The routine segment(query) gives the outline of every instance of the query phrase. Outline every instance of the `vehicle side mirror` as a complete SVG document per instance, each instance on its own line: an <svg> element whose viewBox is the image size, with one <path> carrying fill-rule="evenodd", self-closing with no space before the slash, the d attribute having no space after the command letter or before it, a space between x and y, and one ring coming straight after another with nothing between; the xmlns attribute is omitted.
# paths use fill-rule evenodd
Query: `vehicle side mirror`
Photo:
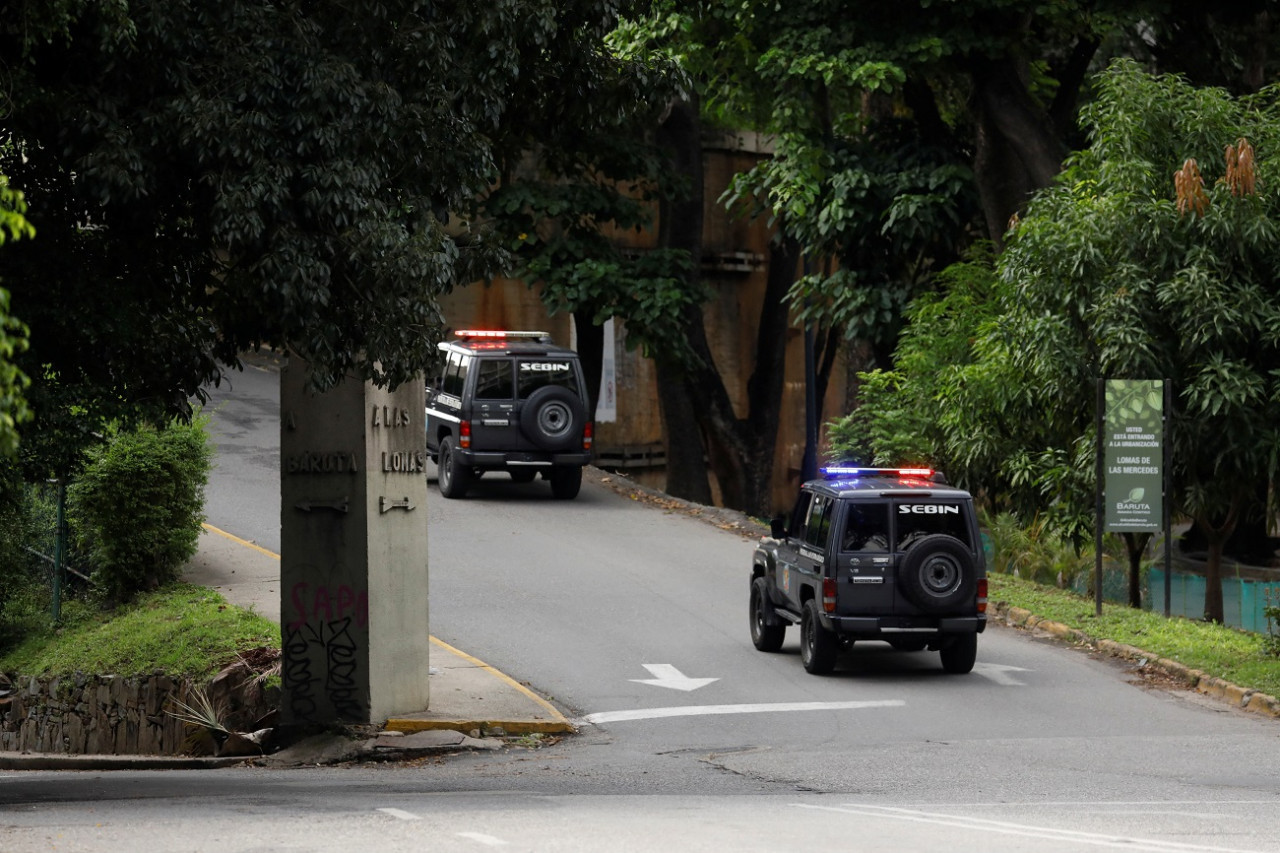
<svg viewBox="0 0 1280 853"><path fill-rule="evenodd" d="M781 516L774 516L770 522L770 526L771 536L776 539L783 539L786 535L785 517Z"/></svg>

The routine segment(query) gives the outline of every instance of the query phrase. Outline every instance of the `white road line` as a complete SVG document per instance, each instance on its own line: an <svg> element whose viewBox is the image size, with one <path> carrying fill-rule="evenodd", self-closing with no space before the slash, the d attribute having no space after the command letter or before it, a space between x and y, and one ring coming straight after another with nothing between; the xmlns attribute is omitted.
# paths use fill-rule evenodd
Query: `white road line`
<svg viewBox="0 0 1280 853"><path fill-rule="evenodd" d="M377 811L397 818L403 820L419 820L420 816L407 811L395 808L378 808Z"/></svg>
<svg viewBox="0 0 1280 853"><path fill-rule="evenodd" d="M791 712L803 711L846 710L904 706L905 702L901 700L880 700L875 701L807 702L666 707L594 713L580 718L579 722L591 724L650 719L693 716Z"/></svg>
<svg viewBox="0 0 1280 853"><path fill-rule="evenodd" d="M508 843L502 839L482 833L471 832L456 833L460 837L475 841L484 845L493 847L504 846Z"/></svg>
<svg viewBox="0 0 1280 853"><path fill-rule="evenodd" d="M923 812L909 809L855 804L843 807L831 807L796 803L793 807L854 815L862 817L878 817L1010 835L1056 841L1070 841L1097 846L1152 853L1169 853L1174 850L1189 853L1258 853L1249 850L1120 836L1061 829L950 814Z"/></svg>

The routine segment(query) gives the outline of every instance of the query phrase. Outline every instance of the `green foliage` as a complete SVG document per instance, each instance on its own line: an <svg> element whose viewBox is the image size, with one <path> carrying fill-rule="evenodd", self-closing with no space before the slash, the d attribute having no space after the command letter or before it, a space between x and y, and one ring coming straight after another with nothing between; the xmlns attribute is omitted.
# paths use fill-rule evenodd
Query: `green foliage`
<svg viewBox="0 0 1280 853"><path fill-rule="evenodd" d="M278 647L280 639L279 627L262 616L228 605L220 595L206 588L179 583L140 597L134 604L106 613L85 606L70 610L57 630L48 625L28 631L17 645L0 655L0 671L30 676L68 675L80 672L132 676L152 673L158 670L172 676L208 677L236 658L237 653L259 647Z"/></svg>
<svg viewBox="0 0 1280 853"><path fill-rule="evenodd" d="M18 356L29 347L27 326L10 314L10 292L0 287L0 457L13 456L18 448L18 424L31 419L32 414L23 393L31 382L15 363ZM26 205L23 193L11 187L6 177L0 173L0 247L8 240L35 237L35 229L25 217Z"/></svg>
<svg viewBox="0 0 1280 853"><path fill-rule="evenodd" d="M33 347L19 363L35 382L30 401L40 420L28 460L30 477L74 473L83 451L106 426L183 417L243 351L262 345L287 346L309 360L322 387L351 373L393 386L414 376L433 358L443 324L436 299L452 287L506 270L510 255L485 221L474 218L474 202L493 185L512 139L528 139L557 119L567 139L584 112L616 110L621 99L600 100L590 88L607 60L602 39L629 4L584 0L548 3L533 0L443 6L398 0L269 4L240 0L211 4L20 0L13 14L0 16L0 52L6 59L5 146L0 151L0 169L41 200L40 239L5 246L5 274L14 294L14 311L31 326Z"/></svg>
<svg viewBox="0 0 1280 853"><path fill-rule="evenodd" d="M1001 513L988 520L983 526L992 543L992 563L987 567L992 571L1066 589L1088 588L1095 569L1095 557L1092 547L1078 549L1061 537L1053 527L1042 520L1035 520L1029 525L1025 525L1016 517L1007 513Z"/></svg>
<svg viewBox="0 0 1280 853"><path fill-rule="evenodd" d="M51 502L41 500L38 491L23 484L13 464L0 465L0 566L5 567L0 573L0 635L7 632L15 621L15 615L24 609L19 601L27 589L38 582L43 574L40 561L26 549L54 528L54 507ZM48 598L46 594L41 606L46 620L50 614Z"/></svg>
<svg viewBox="0 0 1280 853"><path fill-rule="evenodd" d="M1264 647L1267 653L1274 657L1280 657L1280 602L1268 589L1266 604L1262 610L1267 621L1268 630L1264 640Z"/></svg>
<svg viewBox="0 0 1280 853"><path fill-rule="evenodd" d="M195 553L203 519L204 487L207 483L212 453L201 418L188 425L175 421L161 429L142 427L113 435L105 445L91 453L90 462L77 480L68 488L68 514L77 538L93 564L93 580L109 597L126 600L139 592L176 580L183 564Z"/></svg>
<svg viewBox="0 0 1280 853"><path fill-rule="evenodd" d="M1098 80L1098 99L1085 110L1092 144L1071 158L1059 182L1034 197L993 272L974 262L953 269L938 294L918 299L909 312L912 325L899 346L895 372L866 385L873 411L854 415L844 433L864 443L878 459L922 448L928 460L985 497L994 511L1011 511L1079 542L1092 527L1095 377L1171 379L1177 398L1170 434L1177 507L1204 524L1216 524L1240 509L1260 478L1275 474L1280 411L1280 299L1274 294L1274 270L1280 266L1280 198L1275 177L1280 166L1280 89L1237 100L1218 90L1195 89L1179 78L1147 75L1130 63L1118 63ZM1254 142L1259 192L1237 196L1226 184L1212 183L1204 216L1178 214L1172 176L1187 157L1198 157L1211 182L1221 171L1222 148L1243 137Z"/></svg>

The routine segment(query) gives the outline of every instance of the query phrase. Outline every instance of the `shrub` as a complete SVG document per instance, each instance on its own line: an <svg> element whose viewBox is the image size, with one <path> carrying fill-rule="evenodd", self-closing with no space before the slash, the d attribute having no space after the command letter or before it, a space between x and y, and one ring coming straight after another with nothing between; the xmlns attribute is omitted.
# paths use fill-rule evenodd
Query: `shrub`
<svg viewBox="0 0 1280 853"><path fill-rule="evenodd" d="M183 564L196 552L203 516L204 495L212 454L202 417L188 424L176 421L161 429L146 426L112 435L107 443L91 452L89 464L68 491L68 512L76 540L89 556L95 583L107 595L118 600L128 600L135 594L176 580Z"/></svg>

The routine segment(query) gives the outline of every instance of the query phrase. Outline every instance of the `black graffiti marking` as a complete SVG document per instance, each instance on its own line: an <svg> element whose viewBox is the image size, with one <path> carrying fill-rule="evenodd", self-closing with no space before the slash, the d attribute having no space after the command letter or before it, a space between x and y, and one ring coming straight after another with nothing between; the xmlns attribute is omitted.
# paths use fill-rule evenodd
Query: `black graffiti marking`
<svg viewBox="0 0 1280 853"><path fill-rule="evenodd" d="M289 709L296 720L312 720L317 708L313 691L315 679L312 675L309 651L310 643L303 632L310 628L302 623L286 627L282 660L282 685L289 700Z"/></svg>

